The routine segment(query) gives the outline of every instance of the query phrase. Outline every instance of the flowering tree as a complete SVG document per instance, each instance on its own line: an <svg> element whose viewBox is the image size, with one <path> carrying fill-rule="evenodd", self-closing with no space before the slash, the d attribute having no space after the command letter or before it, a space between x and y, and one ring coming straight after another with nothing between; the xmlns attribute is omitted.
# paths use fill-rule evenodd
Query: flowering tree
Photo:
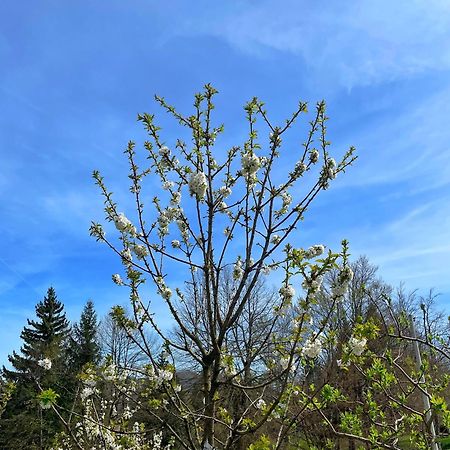
<svg viewBox="0 0 450 450"><path fill-rule="evenodd" d="M130 142L126 150L130 166L131 192L135 199L136 215L132 221L120 211L100 174L96 171L93 176L104 194L106 219L114 223L119 233L118 239L107 236L99 222L92 225L91 234L121 256L126 276L114 275L113 281L130 289L134 315L130 320L119 307L115 309L116 320L127 330L142 330L148 324L155 329L165 344L167 358L162 363L149 354L155 372L175 369L174 353L183 353L196 362L201 371L201 406L192 407L176 392L169 392L170 403L166 406L183 424L186 433L178 438L188 448L215 446L231 448L247 434L255 433L280 407L285 408L293 378L300 369L299 362L317 356L321 350L320 329L313 334L307 322L308 306L313 301L325 273L340 264L341 270L335 288L335 302L342 296L352 276L343 253L324 253L323 245L314 245L306 250L293 248L288 243L315 197L355 160L354 149L350 148L338 163L331 155L326 135L325 103L318 103L305 139L288 171L283 163L281 146L283 138L300 116L307 113L307 104L303 102L282 127L272 124L262 103L256 97L245 106L249 130L248 137L242 146L233 147L221 155L213 151L224 127L212 122L214 88L206 84L204 92L196 95L193 116L183 116L161 98L155 97L161 106L190 131L193 140L189 144L180 140L168 148L152 115L144 114L138 116L152 139L144 144L150 164L143 168L138 167L134 142ZM260 348L254 348L245 367L236 360L227 347L233 332L243 316L259 280L273 271L281 273L281 284L266 337L272 347L272 359L261 357ZM140 295L140 290L147 277L153 282L159 295L165 302L177 328L178 339L174 339L160 328L149 305ZM187 320L185 286L172 284L170 272L185 273L203 313L198 319ZM153 199L153 213L144 208L143 182L150 175L159 177L164 195ZM229 389L241 391L246 399L237 416L229 416L222 406L222 395ZM290 313L293 326L288 334L275 332L275 324ZM224 275L229 267L233 272L233 284L225 296L221 287ZM256 126L259 118L267 131L267 145L263 145ZM260 375L249 386L245 382L244 371ZM305 295L299 305L294 285L303 286ZM269 389L273 398L268 404L263 397Z"/></svg>
<svg viewBox="0 0 450 450"><path fill-rule="evenodd" d="M404 327L389 306L375 314L355 318L345 337L335 332L336 313L344 302L354 275L349 263L347 241L337 253L312 242L298 248L297 231L314 198L356 159L351 147L338 162L332 157L326 135L325 103L318 103L299 151L283 152L282 143L287 140L296 120L308 114L306 103L300 103L296 111L279 127L271 122L262 102L255 98L245 106L248 134L243 143L224 151L219 142L224 127L213 122L215 88L206 85L204 91L195 96L193 115L184 116L162 98L155 99L190 134L191 142L164 140L152 114L138 115L151 139L143 144L147 158L143 164L131 141L125 150L130 168L129 178L134 212L122 213L99 171L93 175L104 197L106 220L114 225L117 232L107 233L101 223L92 223L91 234L119 256L124 271L113 275L113 282L130 290L131 315L121 307L112 308L114 320L141 351L145 365L129 367L111 364L95 369L88 367L81 375L79 397L86 409L74 427L63 416L68 432L61 442L75 442L76 448L158 448L169 445L189 450L230 449L262 450L313 447L305 432L304 424L321 424L317 431L322 448L336 448L342 439L370 448L398 449L398 437L410 437L420 449L433 441L428 412L412 404L419 391L429 396L435 380L423 376L414 366L400 365L398 356L405 353L408 342L419 339L405 335ZM325 368L330 354L341 379L352 370L364 382L359 396L350 396ZM163 327L153 311L159 295L173 323L173 330ZM147 181L161 183L150 207L145 204ZM161 352L155 352L154 342L148 342L149 328L160 338ZM384 339L395 343L394 350L371 345ZM445 401L435 400L444 417L448 417ZM187 383L182 371L189 367L194 379ZM279 284L274 291L264 288L266 282ZM446 379L433 392L445 390ZM57 410L55 398L46 401ZM435 341L425 341L436 352Z"/></svg>

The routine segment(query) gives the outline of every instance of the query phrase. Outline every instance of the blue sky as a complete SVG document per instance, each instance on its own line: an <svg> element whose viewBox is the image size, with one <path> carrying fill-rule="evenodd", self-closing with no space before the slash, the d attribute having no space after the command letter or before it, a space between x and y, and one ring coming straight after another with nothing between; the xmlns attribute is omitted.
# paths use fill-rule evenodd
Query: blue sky
<svg viewBox="0 0 450 450"><path fill-rule="evenodd" d="M110 276L119 269L119 261L87 235L90 220L102 218L101 201L91 179L92 169L99 168L115 187L125 189L126 165L121 153L128 140L143 136L135 114L156 111L152 97L156 92L188 112L193 94L209 81L221 91L217 110L230 133L226 140L242 142L240 132L244 117L241 106L255 94L263 99L274 118L285 118L300 99L314 102L325 97L329 110L329 138L339 151L354 143L360 156L356 165L320 198L306 219L306 236L334 247L344 237L350 240L353 255L367 254L387 281L424 292L433 286L441 294L441 305L450 311L450 126L450 4L447 0L407 1L264 1L194 2L114 1L58 1L22 2L3 0L0 6L0 155L0 208L2 243L0 258L0 362L19 344L18 334L49 286L54 285L72 320L76 320L83 304L91 297L102 315L113 303L125 303L127 294L113 285Z"/></svg>

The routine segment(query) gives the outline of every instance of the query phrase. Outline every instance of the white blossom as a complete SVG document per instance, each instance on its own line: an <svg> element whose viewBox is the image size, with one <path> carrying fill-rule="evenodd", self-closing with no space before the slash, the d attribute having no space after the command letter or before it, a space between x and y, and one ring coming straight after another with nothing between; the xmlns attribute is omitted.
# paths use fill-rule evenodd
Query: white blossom
<svg viewBox="0 0 450 450"><path fill-rule="evenodd" d="M120 275L118 274L113 274L112 277L113 282L118 285L120 286L124 285L124 283Z"/></svg>
<svg viewBox="0 0 450 450"><path fill-rule="evenodd" d="M131 222L123 213L120 213L113 218L115 225L118 230L122 232L126 232L134 236L137 234L136 229Z"/></svg>
<svg viewBox="0 0 450 450"><path fill-rule="evenodd" d="M131 265L132 260L132 256L131 252L129 248L125 248L127 249L122 250L121 254L123 262L126 265Z"/></svg>
<svg viewBox="0 0 450 450"><path fill-rule="evenodd" d="M342 268L337 277L334 281L332 285L332 293L336 298L338 300L342 300L348 289L349 285L353 278L353 271L348 265Z"/></svg>
<svg viewBox="0 0 450 450"><path fill-rule="evenodd" d="M234 265L233 272L233 279L235 280L239 280L243 275L244 271L242 266L242 262L240 258L239 258Z"/></svg>
<svg viewBox="0 0 450 450"><path fill-rule="evenodd" d="M329 158L327 161L326 165L324 168L324 172L327 178L330 179L334 179L336 176L336 163L334 159L333 158Z"/></svg>
<svg viewBox="0 0 450 450"><path fill-rule="evenodd" d="M183 240L186 242L189 240L189 229L185 221L181 219L178 219L176 222L181 234Z"/></svg>
<svg viewBox="0 0 450 450"><path fill-rule="evenodd" d="M364 338L351 337L349 341L349 346L353 353L357 356L361 356L365 349L367 344L367 340L368 339Z"/></svg>
<svg viewBox="0 0 450 450"><path fill-rule="evenodd" d="M319 244L320 245L314 245L307 249L304 253L305 258L310 259L317 257L323 254L325 250L324 246Z"/></svg>
<svg viewBox="0 0 450 450"><path fill-rule="evenodd" d="M322 350L322 343L320 339L321 338L316 337L313 341L311 338L306 341L302 350L302 354L310 358L314 358L318 356Z"/></svg>
<svg viewBox="0 0 450 450"><path fill-rule="evenodd" d="M307 166L302 162L298 162L295 166L294 170L292 174L293 177L298 178L307 170Z"/></svg>
<svg viewBox="0 0 450 450"><path fill-rule="evenodd" d="M260 159L253 153L248 152L243 155L241 159L242 173L246 178L248 182L253 183L255 180L256 173L261 166Z"/></svg>
<svg viewBox="0 0 450 450"><path fill-rule="evenodd" d="M88 386L85 386L81 391L80 395L82 400L84 401L88 398L96 393L96 389L92 387Z"/></svg>
<svg viewBox="0 0 450 450"><path fill-rule="evenodd" d="M180 204L181 198L181 192L177 191L178 192L173 192L172 195L171 201L171 205L176 206Z"/></svg>
<svg viewBox="0 0 450 450"><path fill-rule="evenodd" d="M162 188L165 190L169 190L173 188L174 184L172 181L165 181L164 183L163 181Z"/></svg>
<svg viewBox="0 0 450 450"><path fill-rule="evenodd" d="M46 370L50 370L52 366L52 362L49 358L45 358L38 361L38 365Z"/></svg>
<svg viewBox="0 0 450 450"><path fill-rule="evenodd" d="M172 295L172 290L168 287L164 285L160 287L160 291L161 295L165 300L170 300L170 299Z"/></svg>
<svg viewBox="0 0 450 450"><path fill-rule="evenodd" d="M103 376L105 380L110 382L114 380L116 376L116 368L115 364L111 363L103 370Z"/></svg>
<svg viewBox="0 0 450 450"><path fill-rule="evenodd" d="M319 151L316 149L314 149L310 152L309 157L310 162L314 164L318 162L319 158Z"/></svg>
<svg viewBox="0 0 450 450"><path fill-rule="evenodd" d="M291 204L292 200L292 196L286 191L284 191L281 195L283 204L283 208L286 208Z"/></svg>
<svg viewBox="0 0 450 450"><path fill-rule="evenodd" d="M168 157L170 156L170 149L166 146L161 146L159 150L159 155L163 157L165 156Z"/></svg>
<svg viewBox="0 0 450 450"><path fill-rule="evenodd" d="M319 291L323 280L321 276L317 276L315 277L307 278L306 277L302 283L302 287L306 290L311 294L316 293Z"/></svg>
<svg viewBox="0 0 450 450"><path fill-rule="evenodd" d="M199 172L192 174L189 183L189 189L191 196L195 196L199 199L203 199L206 193L208 185L206 175L202 172Z"/></svg>
<svg viewBox="0 0 450 450"><path fill-rule="evenodd" d="M280 288L279 291L280 295L285 303L290 303L294 297L296 293L294 288L293 286L289 284L290 285L285 285Z"/></svg>
<svg viewBox="0 0 450 450"><path fill-rule="evenodd" d="M172 240L171 244L173 248L180 248L181 244L179 240Z"/></svg>
<svg viewBox="0 0 450 450"><path fill-rule="evenodd" d="M277 244L281 241L281 237L278 235L273 235L271 238L271 243L276 245Z"/></svg>
<svg viewBox="0 0 450 450"><path fill-rule="evenodd" d="M229 187L223 186L221 187L220 187L218 191L220 195L224 198L226 198L231 195L232 191Z"/></svg>
<svg viewBox="0 0 450 450"><path fill-rule="evenodd" d="M146 256L148 255L148 251L146 247L142 245L135 244L132 248L138 259L142 259Z"/></svg>
<svg viewBox="0 0 450 450"><path fill-rule="evenodd" d="M173 372L169 370L160 370L158 374L159 379L162 381L171 381L173 378Z"/></svg>
<svg viewBox="0 0 450 450"><path fill-rule="evenodd" d="M263 399L259 399L255 404L255 407L260 410L265 408L266 407L266 403Z"/></svg>

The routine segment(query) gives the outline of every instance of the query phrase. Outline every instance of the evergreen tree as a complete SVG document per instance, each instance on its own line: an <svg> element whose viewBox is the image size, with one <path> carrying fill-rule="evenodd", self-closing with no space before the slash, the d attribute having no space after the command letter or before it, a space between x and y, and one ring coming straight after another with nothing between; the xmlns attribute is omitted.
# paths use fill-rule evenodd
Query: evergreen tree
<svg viewBox="0 0 450 450"><path fill-rule="evenodd" d="M67 339L69 330L69 324L66 318L63 305L57 298L55 290L50 286L44 299L36 305L36 320L28 320L21 334L23 342L20 353L14 352L8 358L13 368L12 371L3 367L3 374L5 381L15 382L15 388L0 420L0 449L39 449L48 448L55 433L61 430L61 426L53 411L41 409L37 397L40 390L56 386L61 392L65 390L65 343ZM38 361L48 358L51 362L51 367L46 369Z"/></svg>
<svg viewBox="0 0 450 450"><path fill-rule="evenodd" d="M50 287L43 301L39 302L36 306L36 315L38 320L27 320L29 327L24 327L20 337L24 342L21 348L21 355L15 352L8 356L11 365L17 370L13 371L3 368L5 374L8 379L15 380L25 377L36 367L37 361L43 358L57 359L60 355L63 341L67 336L69 328L69 324L66 318L63 305L57 298L54 288Z"/></svg>
<svg viewBox="0 0 450 450"><path fill-rule="evenodd" d="M86 304L82 312L79 323L75 324L72 330L70 344L69 348L72 370L77 372L87 363L92 363L97 364L100 359L100 347L98 341L98 335L97 333L99 324L93 302L90 299Z"/></svg>

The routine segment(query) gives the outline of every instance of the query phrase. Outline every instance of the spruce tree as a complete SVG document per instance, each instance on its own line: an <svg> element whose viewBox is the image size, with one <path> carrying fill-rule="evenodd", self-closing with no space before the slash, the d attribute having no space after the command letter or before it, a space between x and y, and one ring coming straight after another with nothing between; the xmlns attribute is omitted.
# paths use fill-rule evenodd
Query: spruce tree
<svg viewBox="0 0 450 450"><path fill-rule="evenodd" d="M69 324L66 318L63 305L57 298L55 290L50 286L44 299L36 305L36 320L28 320L21 334L23 342L20 353L14 352L8 358L13 368L12 371L3 367L3 375L6 381L15 382L15 388L0 420L0 449L38 449L49 448L50 443L56 433L61 430L61 425L52 410L41 410L37 396L41 389L52 387L62 392L65 390L66 381L65 366L66 342L69 330ZM51 360L51 367L48 371L42 367L39 361L47 358Z"/></svg>
<svg viewBox="0 0 450 450"><path fill-rule="evenodd" d="M36 367L38 360L46 357L51 359L55 359L59 357L61 352L63 342L67 335L69 328L69 324L66 318L63 305L57 298L54 288L50 287L43 301L39 302L36 306L36 315L38 320L26 320L29 326L24 328L21 334L21 338L24 342L20 350L21 354L18 354L14 351L8 358L15 371L4 369L5 376L14 381L20 378L27 377L30 372Z"/></svg>
<svg viewBox="0 0 450 450"><path fill-rule="evenodd" d="M92 363L97 364L100 359L100 349L97 332L99 324L93 302L90 299L86 304L81 314L80 321L73 326L69 348L72 370L77 372L87 363Z"/></svg>

